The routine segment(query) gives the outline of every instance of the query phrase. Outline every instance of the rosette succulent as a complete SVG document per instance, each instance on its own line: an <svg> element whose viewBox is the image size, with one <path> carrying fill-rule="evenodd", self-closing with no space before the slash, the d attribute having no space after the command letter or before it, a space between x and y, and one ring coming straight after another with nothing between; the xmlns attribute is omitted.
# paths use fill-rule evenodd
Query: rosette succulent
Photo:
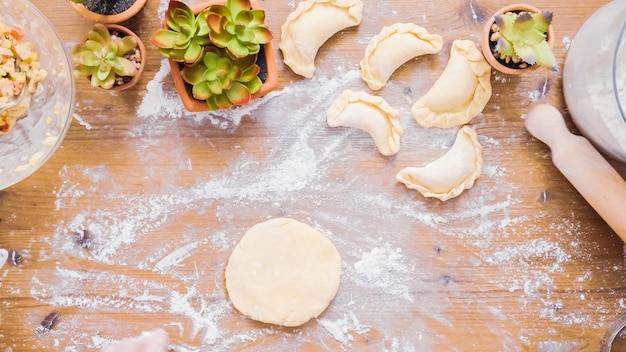
<svg viewBox="0 0 626 352"><path fill-rule="evenodd" d="M196 16L193 12L191 8L184 3L175 0L170 2L165 15L168 29L160 29L155 32L151 38L152 43L159 48L162 55L178 62L183 62L186 64L194 64L202 58L205 46L210 45L209 28L206 19L206 13L203 11Z"/></svg>
<svg viewBox="0 0 626 352"><path fill-rule="evenodd" d="M213 47L208 47L202 61L193 66L184 67L181 73L184 80L193 86L192 93L196 99L205 100L211 110L246 104L250 101L252 94L257 93L263 84L258 75L260 68L255 62L256 56L249 56L242 58L233 58L225 53L224 49Z"/></svg>
<svg viewBox="0 0 626 352"><path fill-rule="evenodd" d="M91 85L95 87L99 86L105 89L112 88L118 76L125 76L130 77L134 76L137 71L136 65L129 59L124 56L135 49L138 45L137 41L131 36L119 37L111 34L106 26L98 23L88 32L88 39L83 43L76 46L71 51L75 65L73 73L76 77L91 77Z"/></svg>
<svg viewBox="0 0 626 352"><path fill-rule="evenodd" d="M263 10L251 9L251 5L249 0L227 0L226 5L213 5L206 9L206 20L210 29L209 35L211 41L215 46L227 49L229 53L236 57L243 57L258 53L260 49L260 45L268 43L272 38L272 34L269 29L265 24L265 13Z"/></svg>
<svg viewBox="0 0 626 352"><path fill-rule="evenodd" d="M558 70L557 62L547 40L547 32L551 22L553 14L548 11L533 13L523 11L518 13L514 12L509 12L495 16L495 22L492 29L493 33L490 40L495 43L495 52L501 60L507 62L511 61L515 63L521 62L531 65L537 64L555 71Z"/></svg>

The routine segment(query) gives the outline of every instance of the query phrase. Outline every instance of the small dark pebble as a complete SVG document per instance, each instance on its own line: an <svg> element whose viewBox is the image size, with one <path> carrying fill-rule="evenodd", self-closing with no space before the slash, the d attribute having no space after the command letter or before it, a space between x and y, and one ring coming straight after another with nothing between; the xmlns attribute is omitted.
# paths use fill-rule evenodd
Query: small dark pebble
<svg viewBox="0 0 626 352"><path fill-rule="evenodd" d="M21 254L14 250L10 250L12 251L9 251L9 259L12 264L16 266L21 265L23 261L23 258Z"/></svg>
<svg viewBox="0 0 626 352"><path fill-rule="evenodd" d="M36 333L39 334L45 334L51 331L57 324L60 319L60 314L57 312L52 312L44 318L40 324L36 329Z"/></svg>
<svg viewBox="0 0 626 352"><path fill-rule="evenodd" d="M260 68L259 74L257 75L261 81L262 82L264 83L266 81L268 72L267 60L265 55L264 46L262 46L258 54L257 53L256 63Z"/></svg>
<svg viewBox="0 0 626 352"><path fill-rule="evenodd" d="M445 286L446 286L452 282L454 281L452 277L448 275L441 275L439 278L439 282L440 282Z"/></svg>
<svg viewBox="0 0 626 352"><path fill-rule="evenodd" d="M74 238L76 243L80 246L84 248L91 248L93 243L93 237L90 231L85 229L81 232L74 232Z"/></svg>
<svg viewBox="0 0 626 352"><path fill-rule="evenodd" d="M552 193L548 190L543 190L539 196L539 201L543 203L547 202L548 201L552 198Z"/></svg>

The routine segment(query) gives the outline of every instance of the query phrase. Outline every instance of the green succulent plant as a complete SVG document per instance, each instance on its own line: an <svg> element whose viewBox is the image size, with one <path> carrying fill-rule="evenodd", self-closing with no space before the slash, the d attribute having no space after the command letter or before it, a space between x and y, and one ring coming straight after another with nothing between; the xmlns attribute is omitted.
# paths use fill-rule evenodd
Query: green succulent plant
<svg viewBox="0 0 626 352"><path fill-rule="evenodd" d="M188 5L179 1L170 1L165 17L168 29L159 29L152 35L151 40L154 45L158 47L162 55L178 62L183 62L189 65L197 63L202 58L204 51L204 47L211 44L209 36L209 28L206 19L206 13L202 12L196 16Z"/></svg>
<svg viewBox="0 0 626 352"><path fill-rule="evenodd" d="M255 62L256 54L242 58L234 58L225 53L225 49L213 47L208 47L202 60L197 65L184 67L181 73L184 80L193 86L192 91L194 98L206 101L211 110L247 104L253 94L259 91L263 83L258 76L260 68Z"/></svg>
<svg viewBox="0 0 626 352"><path fill-rule="evenodd" d="M214 110L247 104L255 93L261 89L263 81L259 76L261 68L256 62L262 45L271 42L272 34L265 24L265 14L263 10L252 9L250 0L228 0L222 5L211 5L195 14L190 7L178 0L171 0L165 15L167 28L156 30L151 39L152 43L158 47L163 56L179 63L180 73L185 83L191 86L191 92L194 98L205 101L209 109Z"/></svg>
<svg viewBox="0 0 626 352"><path fill-rule="evenodd" d="M523 11L518 13L514 12L509 12L495 16L495 23L491 41L495 41L495 52L500 55L501 60L517 62L521 60L530 66L536 64L557 71L558 67L556 59L547 41L547 32L553 17L552 12L548 11L533 13Z"/></svg>
<svg viewBox="0 0 626 352"><path fill-rule="evenodd" d="M251 5L249 0L227 0L226 5L213 5L206 9L206 18L210 31L209 33L211 41L215 46L227 49L229 53L236 57L243 57L249 55L258 53L260 49L260 45L268 43L272 38L272 34L265 22L265 12L262 10L251 9Z"/></svg>
<svg viewBox="0 0 626 352"><path fill-rule="evenodd" d="M91 85L95 87L99 86L105 89L113 87L117 76L125 76L130 77L134 76L137 71L136 65L130 60L124 56L138 46L137 41L131 36L120 37L111 35L108 29L105 25L97 23L93 27L88 33L88 39L84 42L74 47L71 52L75 66L73 73L75 77L87 77L91 76Z"/></svg>

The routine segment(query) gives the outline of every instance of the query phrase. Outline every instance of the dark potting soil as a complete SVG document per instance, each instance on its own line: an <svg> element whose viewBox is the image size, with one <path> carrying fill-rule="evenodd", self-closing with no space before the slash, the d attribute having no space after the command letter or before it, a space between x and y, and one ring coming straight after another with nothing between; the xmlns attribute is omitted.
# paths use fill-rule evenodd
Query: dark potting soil
<svg viewBox="0 0 626 352"><path fill-rule="evenodd" d="M257 75L264 84L267 78L267 60L265 56L265 47L261 45L261 49L257 55L256 64L260 66L260 71L258 75Z"/></svg>
<svg viewBox="0 0 626 352"><path fill-rule="evenodd" d="M112 15L120 13L128 9L134 4L136 0L86 0L83 5L92 12L104 15Z"/></svg>

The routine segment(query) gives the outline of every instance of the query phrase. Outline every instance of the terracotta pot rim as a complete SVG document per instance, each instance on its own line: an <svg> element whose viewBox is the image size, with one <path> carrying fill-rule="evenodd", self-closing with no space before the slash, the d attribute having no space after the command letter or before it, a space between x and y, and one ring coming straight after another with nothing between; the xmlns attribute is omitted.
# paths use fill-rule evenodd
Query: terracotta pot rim
<svg viewBox="0 0 626 352"><path fill-rule="evenodd" d="M129 19L137 14L146 4L147 0L136 0L134 4L126 10L117 14L109 15L104 15L93 12L86 8L83 4L75 3L71 0L70 3L77 13L78 12L83 17L92 21L101 23L106 24L114 24L123 22Z"/></svg>
<svg viewBox="0 0 626 352"><path fill-rule="evenodd" d="M197 112L208 111L209 107L205 100L200 100L193 97L189 92L187 88L187 84L181 77L179 63L168 58L172 78L176 89L180 97L185 108L190 112ZM262 46L265 56L266 66L267 72L266 79L259 91L251 96L251 100L260 98L275 89L278 84L278 71L272 41ZM211 0L201 3L189 6L195 14L213 4L222 4L226 2L225 0ZM257 9L261 8L257 0L250 0L252 8ZM166 19L162 24L162 28L167 28Z"/></svg>
<svg viewBox="0 0 626 352"><path fill-rule="evenodd" d="M136 85L140 80L146 64L146 49L144 44L140 37L133 31L128 28L121 25L112 23L104 24L107 28L109 32L113 30L123 33L126 35L134 37L137 42L139 50L141 54L141 61L139 66L135 74L131 79L131 80L121 85L115 85L112 87L107 89L100 87L99 88L106 90L115 91L119 91L127 89L132 87ZM87 79L90 80L90 76L87 77Z"/></svg>
<svg viewBox="0 0 626 352"><path fill-rule="evenodd" d="M483 27L481 41L481 49L485 58L494 69L502 73L517 75L535 70L540 66L536 64L522 69L510 68L500 63L495 57L491 51L489 44L489 40L491 31L491 27L495 20L495 16L512 11L517 11L540 12L541 10L534 6L527 4L518 3L512 4L503 7L494 13L486 22ZM554 33L553 26L549 25L547 33L547 41L551 49L554 45Z"/></svg>

